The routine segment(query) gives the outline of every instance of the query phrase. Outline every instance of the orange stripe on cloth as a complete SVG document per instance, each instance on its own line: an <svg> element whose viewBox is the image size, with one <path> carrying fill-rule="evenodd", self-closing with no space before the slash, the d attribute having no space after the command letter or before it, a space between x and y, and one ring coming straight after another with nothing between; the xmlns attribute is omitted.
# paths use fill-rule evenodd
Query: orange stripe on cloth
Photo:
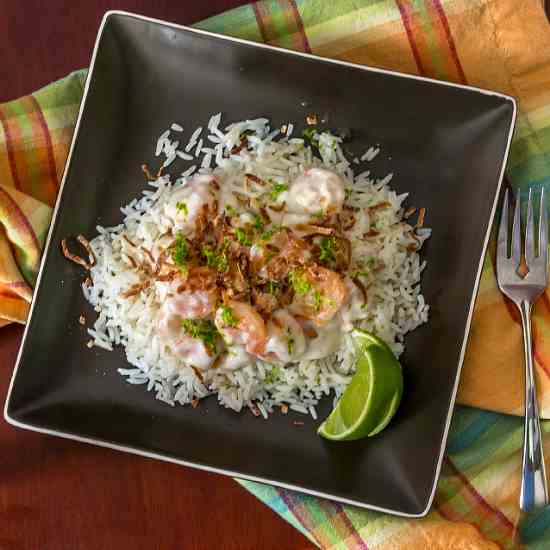
<svg viewBox="0 0 550 550"><path fill-rule="evenodd" d="M0 123L2 126L4 131L6 148L13 184L16 189L20 190L22 189L20 177L17 168L14 149L14 136L7 117L4 112L2 107L0 104Z"/></svg>
<svg viewBox="0 0 550 550"><path fill-rule="evenodd" d="M369 550L367 545L358 532L341 504L334 501L323 499L319 499L320 506L325 512L330 519L331 524L336 531L340 540L346 543L352 543L351 548L358 550Z"/></svg>
<svg viewBox="0 0 550 550"><path fill-rule="evenodd" d="M403 24L409 43L419 74L425 76L427 74L424 68L417 43L414 35L411 18L411 10L407 0L396 0L396 4L399 10Z"/></svg>
<svg viewBox="0 0 550 550"><path fill-rule="evenodd" d="M7 293L4 295L1 291L1 284L0 286L0 294L2 294L0 298L0 320L1 318L0 326L3 326L9 322L25 323L31 305L21 298L14 296L12 296Z"/></svg>
<svg viewBox="0 0 550 550"><path fill-rule="evenodd" d="M36 116L40 130L42 134L45 145L47 161L47 170L44 184L47 184L50 190L48 203L51 207L55 202L59 186L51 136L41 106L33 95L27 96L28 100L32 105L33 110Z"/></svg>
<svg viewBox="0 0 550 550"><path fill-rule="evenodd" d="M268 43L272 43L268 34L268 30L267 25L263 22L269 15L266 8L265 4L262 2L256 2L252 5L260 33L262 37L263 42Z"/></svg>
<svg viewBox="0 0 550 550"><path fill-rule="evenodd" d="M467 84L467 80L462 66L460 61L456 47L445 12L440 0L431 0L431 4L435 9L440 20L448 46L450 57L455 64L458 77L456 80L461 83Z"/></svg>
<svg viewBox="0 0 550 550"><path fill-rule="evenodd" d="M464 497L468 499L473 505L469 512L476 509L491 521L497 527L509 536L513 535L515 528L513 523L503 514L501 510L490 505L471 483L467 476L458 468L448 456L445 456L444 461L447 467L460 483L463 487L462 493ZM445 506L440 503L439 507ZM447 511L450 509L445 507Z"/></svg>
<svg viewBox="0 0 550 550"><path fill-rule="evenodd" d="M30 248L27 252L32 254L34 267L37 269L41 251L41 247L35 232L32 226L23 212L18 205L4 189L0 188L0 209L10 220L8 233L12 230L18 231Z"/></svg>
<svg viewBox="0 0 550 550"><path fill-rule="evenodd" d="M288 7L285 13L289 12L293 16L294 22L300 41L297 49L311 54L311 50L304 27L302 19L297 6L295 0L286 0Z"/></svg>

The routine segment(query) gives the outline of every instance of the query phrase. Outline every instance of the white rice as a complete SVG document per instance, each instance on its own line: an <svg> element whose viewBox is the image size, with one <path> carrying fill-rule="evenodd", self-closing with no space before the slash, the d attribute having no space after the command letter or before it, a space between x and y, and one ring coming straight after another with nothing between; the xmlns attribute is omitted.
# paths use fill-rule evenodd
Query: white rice
<svg viewBox="0 0 550 550"><path fill-rule="evenodd" d="M122 208L124 222L112 228L97 227L98 235L90 242L98 261L89 274L94 284L90 287L83 285L84 296L100 314L89 332L95 345L110 351L119 344L124 347L128 361L134 368L118 370L130 384L142 384L160 400L170 405L185 404L215 393L220 404L238 411L245 407L255 409L265 418L279 405L285 403L294 411L317 416L315 407L321 398L334 392L335 400L342 393L354 372L354 353L349 333L342 333L341 347L336 353L319 360L302 361L281 367L259 359L239 370L224 372L214 370L204 382L160 341L156 331L164 284L156 281L150 290L125 299L120 294L141 279L131 267L124 236L148 250L167 228L162 207L169 198L174 185L183 185L198 167L194 165L186 169L175 183L166 175L151 183L152 189ZM207 126L211 135L218 140L215 148L203 153L202 126L193 132L183 152L169 139L170 129L163 133L157 142L155 155L166 154L166 167L177 158L188 160L199 156L200 172L214 174L222 186L226 185L242 194L248 193L243 184L245 172L276 182L291 181L309 167L322 166L338 173L346 181L347 203L361 210L356 223L347 236L351 240L354 261L376 258L382 262L381 270L359 275L369 290L363 317L354 324L377 334L399 355L403 352L405 334L427 321L429 308L421 293L419 282L425 265L417 252L408 249L413 242L423 243L431 234L428 228L419 229L411 238L411 228L403 220L405 194L398 195L388 186L393 174L376 181L367 170L355 176L340 146L341 139L324 132L319 137L319 160L301 138L290 138L294 126L289 122L282 140L274 141L280 130L271 131L266 118L236 122L219 131L221 116L220 112L210 118ZM246 130L249 145L238 154L230 154ZM367 208L386 201L390 206L377 212L375 220ZM379 149L370 148L360 159L370 161L378 154ZM364 235L375 227L378 234L377 238L365 239ZM172 131L182 132L183 128L174 122ZM195 147L194 156L184 155Z"/></svg>

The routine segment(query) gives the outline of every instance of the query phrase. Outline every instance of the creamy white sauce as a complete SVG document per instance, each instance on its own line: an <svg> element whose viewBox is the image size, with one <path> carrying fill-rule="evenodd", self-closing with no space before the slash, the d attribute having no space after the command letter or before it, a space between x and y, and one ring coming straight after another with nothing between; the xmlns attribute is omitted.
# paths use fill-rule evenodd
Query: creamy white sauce
<svg viewBox="0 0 550 550"><path fill-rule="evenodd" d="M204 206L207 205L212 208L219 192L212 183L216 180L213 176L205 175L198 175L172 194L169 201L164 206L163 213L173 224L175 231L181 231L187 233L191 233L194 229L197 216L202 212Z"/></svg>
<svg viewBox="0 0 550 550"><path fill-rule="evenodd" d="M366 313L364 308L365 302L363 294L354 282L350 279L346 277L345 281L344 281L348 290L348 297L346 301L343 305L340 311L341 327L342 331L349 332L354 328L353 322L366 317Z"/></svg>
<svg viewBox="0 0 550 550"><path fill-rule="evenodd" d="M201 340L195 339L185 335L172 343L172 349L174 353L180 357L189 365L197 368L201 370L205 370L211 366L217 358L217 354L210 354Z"/></svg>
<svg viewBox="0 0 550 550"><path fill-rule="evenodd" d="M301 327L294 317L283 309L273 312L272 317L267 326L268 336L265 348L265 354L268 358L272 357L276 360L286 363L299 360L306 348L306 341L305 336Z"/></svg>
<svg viewBox="0 0 550 550"><path fill-rule="evenodd" d="M310 330L314 330L317 334L317 336L309 340L307 349L300 360L312 360L321 359L337 351L340 346L342 336L340 319L336 317L323 327L319 327L310 322L306 324Z"/></svg>
<svg viewBox="0 0 550 550"><path fill-rule="evenodd" d="M345 197L344 182L340 176L331 171L319 168L311 168L295 179L290 187L287 198L287 209L290 214L298 215L309 214L315 214L320 211L334 213L341 212Z"/></svg>
<svg viewBox="0 0 550 550"><path fill-rule="evenodd" d="M252 362L254 358L249 354L243 346L235 346L237 345L228 347L219 364L218 369L221 371L227 371L236 370L246 366Z"/></svg>

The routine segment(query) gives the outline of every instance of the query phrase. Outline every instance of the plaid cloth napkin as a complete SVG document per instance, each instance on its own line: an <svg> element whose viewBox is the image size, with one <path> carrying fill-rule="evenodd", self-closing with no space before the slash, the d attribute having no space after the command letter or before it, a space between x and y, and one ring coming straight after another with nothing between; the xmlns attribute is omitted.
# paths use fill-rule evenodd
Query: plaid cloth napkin
<svg viewBox="0 0 550 550"><path fill-rule="evenodd" d="M538 0L357 0L267 0L230 11L197 25L204 29L330 57L494 89L513 95L519 100L518 122L507 170L508 182L520 191L533 184L550 186L550 27ZM364 548L384 550L457 550L519 548L513 537L519 515L518 502L521 463L522 419L497 413L522 414L523 363L521 333L518 316L498 291L494 274L494 240L485 261L458 399L464 405L456 408L441 476L432 512L423 520L409 520L363 510L251 482L240 482L322 548ZM25 321L40 254L63 169L83 89L85 71L80 71L31 95L0 105L0 324ZM546 294L534 312L534 332L537 378L542 414L550 419L550 300ZM543 511L525 526L525 533L535 541L528 548L550 549L550 511ZM546 457L550 457L550 422L544 422Z"/></svg>

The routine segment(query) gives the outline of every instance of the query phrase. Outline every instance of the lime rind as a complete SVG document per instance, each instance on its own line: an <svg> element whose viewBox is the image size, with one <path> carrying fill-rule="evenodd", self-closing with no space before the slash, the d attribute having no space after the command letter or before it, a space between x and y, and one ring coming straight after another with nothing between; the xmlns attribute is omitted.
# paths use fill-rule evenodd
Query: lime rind
<svg viewBox="0 0 550 550"><path fill-rule="evenodd" d="M329 417L319 427L318 434L325 438L336 441L348 441L378 434L386 427L396 412L402 397L403 385L401 366L387 344L375 336L359 329L355 329L352 334L357 357L356 373Z"/></svg>

